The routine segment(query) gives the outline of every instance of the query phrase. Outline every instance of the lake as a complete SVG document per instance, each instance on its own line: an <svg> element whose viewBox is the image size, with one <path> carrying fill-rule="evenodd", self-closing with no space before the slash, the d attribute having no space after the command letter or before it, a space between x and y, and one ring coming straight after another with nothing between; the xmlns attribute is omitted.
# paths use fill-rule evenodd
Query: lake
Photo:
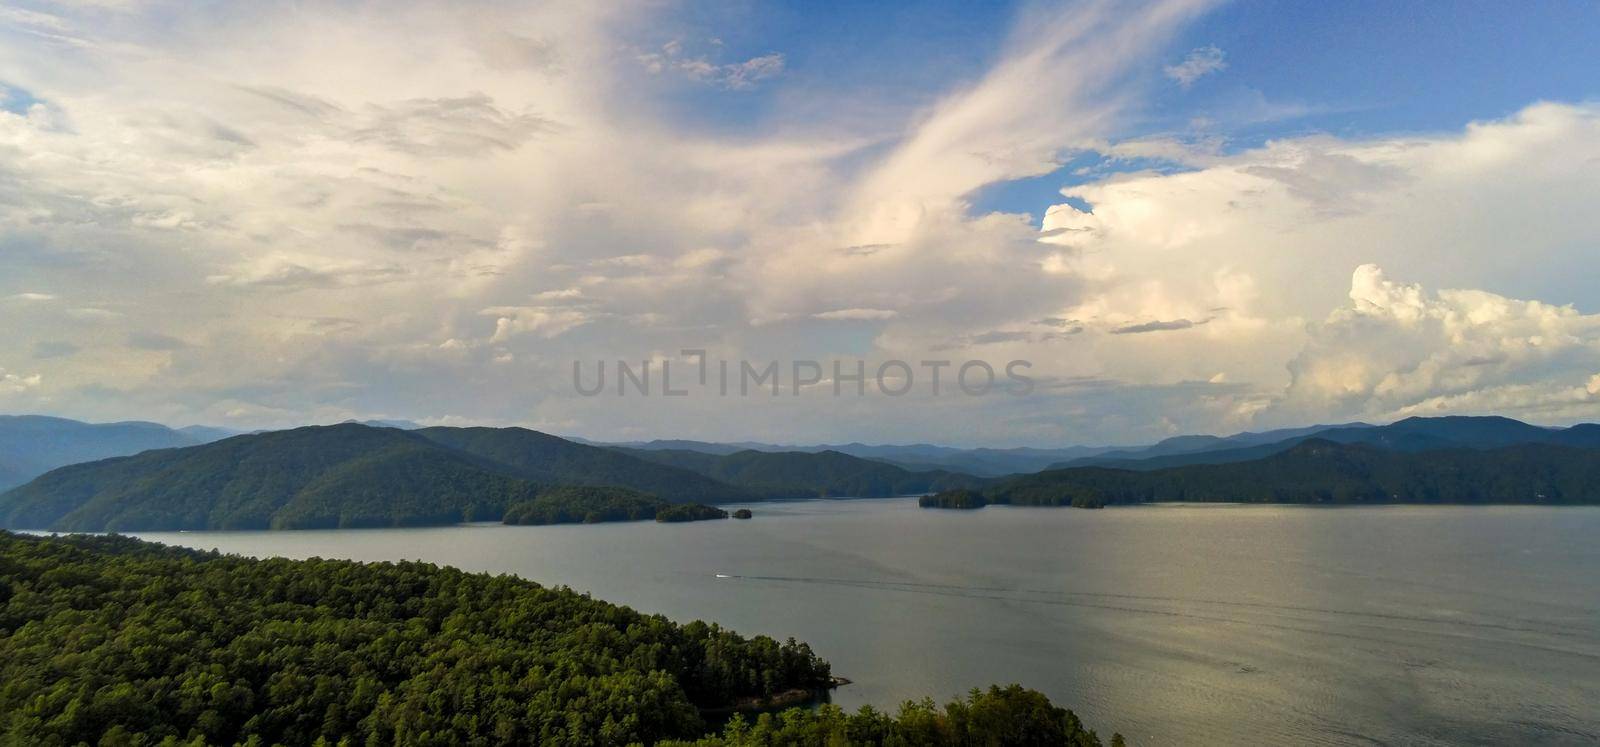
<svg viewBox="0 0 1600 747"><path fill-rule="evenodd" d="M140 534L145 539L248 555L376 560L417 559L473 570L509 573L684 621L706 618L742 632L803 639L854 683L834 691L835 704L892 707L909 698L947 698L975 686L1016 682L1041 690L1106 736L1119 730L1135 744L1560 744L1600 742L1600 508L1402 506L1363 508L1213 505L1116 507L1103 510L995 507L969 512L918 509L912 499L751 504L755 519L664 525L649 523L540 527L477 525L421 529Z"/></svg>

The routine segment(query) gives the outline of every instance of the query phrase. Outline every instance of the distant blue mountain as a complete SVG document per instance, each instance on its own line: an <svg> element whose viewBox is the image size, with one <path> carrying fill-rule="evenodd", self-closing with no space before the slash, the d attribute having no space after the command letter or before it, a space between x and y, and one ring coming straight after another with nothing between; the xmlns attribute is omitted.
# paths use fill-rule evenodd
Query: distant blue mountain
<svg viewBox="0 0 1600 747"><path fill-rule="evenodd" d="M143 422L126 422L95 424L48 416L25 415L21 416L0 416L0 490L19 485L55 468L77 463L133 454L152 449L191 446L203 442L198 438L155 423Z"/></svg>
<svg viewBox="0 0 1600 747"><path fill-rule="evenodd" d="M1307 440L1314 438L1340 444L1363 444L1386 450L1411 453L1450 449L1486 450L1525 444L1545 444L1588 448L1600 446L1600 425L1583 424L1565 428L1546 428L1499 416L1446 416L1442 417L1412 417L1388 425L1376 426L1360 423L1242 434L1213 441L1209 448L1202 446L1186 451L1150 449L1113 452L1054 465L1052 469L1095 466L1146 471L1192 465L1237 463L1259 459L1286 451Z"/></svg>
<svg viewBox="0 0 1600 747"><path fill-rule="evenodd" d="M1514 424L1482 422L1406 422L1385 437L1404 447L1437 443L1443 433L1484 447L1457 446L1414 450L1381 447L1369 442L1340 443L1320 438L1303 438L1289 448L1262 458L1226 463L1192 465L1140 471L1099 467L1074 467L1015 477L987 488L980 499L954 503L948 495L933 504L937 507L968 507L990 503L1096 507L1114 503L1209 502L1357 504L1410 503L1463 504L1540 504L1571 505L1600 503L1600 450L1543 440L1543 434L1522 430L1521 436L1541 439L1530 442L1505 442L1518 435ZM1588 442L1594 429L1559 438Z"/></svg>
<svg viewBox="0 0 1600 747"><path fill-rule="evenodd" d="M739 442L723 443L687 440L659 440L644 442L603 443L572 439L582 443L646 451L684 451L723 456L745 451L773 453L811 453L836 452L858 458L890 464L914 472L941 471L958 472L981 477L993 477L1039 471L1063 460L1089 456L1122 448L1110 447L1075 446L1060 448L978 448L968 449L927 444L893 445L874 445L855 442L844 444L787 445L756 442Z"/></svg>
<svg viewBox="0 0 1600 747"><path fill-rule="evenodd" d="M208 443L243 434L247 431L216 427L192 425L176 429L178 432L195 440L196 443Z"/></svg>
<svg viewBox="0 0 1600 747"><path fill-rule="evenodd" d="M723 455L686 450L618 449L623 452L644 460L689 470L719 481L753 491L765 498L784 499L820 497L848 497L871 498L915 494L952 488L971 488L987 483L983 478L945 470L911 471L893 464L832 451L811 452L807 451L772 452L745 450Z"/></svg>

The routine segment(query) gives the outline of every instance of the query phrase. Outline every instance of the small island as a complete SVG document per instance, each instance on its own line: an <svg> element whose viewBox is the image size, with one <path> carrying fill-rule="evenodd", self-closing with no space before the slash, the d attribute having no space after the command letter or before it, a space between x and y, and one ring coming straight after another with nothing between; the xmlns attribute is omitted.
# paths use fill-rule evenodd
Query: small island
<svg viewBox="0 0 1600 747"><path fill-rule="evenodd" d="M699 504L672 504L648 493L613 487L561 487L543 491L531 500L514 503L505 512L502 522L510 525L589 524L611 522L655 520L659 522L680 522L727 518L728 514L720 509Z"/></svg>
<svg viewBox="0 0 1600 747"><path fill-rule="evenodd" d="M658 523L672 523L721 519L729 518L728 512L715 507L698 504L669 504L658 509L654 518Z"/></svg>
<svg viewBox="0 0 1600 747"><path fill-rule="evenodd" d="M1002 491L990 494L968 489L955 489L922 496L918 502L920 507L965 510L978 509L990 505L1044 506L1086 508L1094 509L1103 508L1106 504L1102 496L1091 492L1051 493L1040 491Z"/></svg>
<svg viewBox="0 0 1600 747"><path fill-rule="evenodd" d="M919 506L925 508L962 509L966 510L982 508L988 505L989 501L978 491L966 489L953 489L922 496L919 500Z"/></svg>
<svg viewBox="0 0 1600 747"><path fill-rule="evenodd" d="M752 518L753 514L749 509L738 509L732 513L732 518L743 520Z"/></svg>

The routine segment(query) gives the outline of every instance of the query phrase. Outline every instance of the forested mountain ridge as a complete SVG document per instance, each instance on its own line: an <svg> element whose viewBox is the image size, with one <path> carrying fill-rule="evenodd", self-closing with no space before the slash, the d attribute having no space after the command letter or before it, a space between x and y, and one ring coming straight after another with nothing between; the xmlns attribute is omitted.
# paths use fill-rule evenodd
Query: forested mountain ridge
<svg viewBox="0 0 1600 747"><path fill-rule="evenodd" d="M673 502L740 500L752 494L699 475L529 431L507 434L477 433L478 429L430 429L426 432L370 427L353 423L238 436L202 446L155 451L61 468L0 496L0 527L73 531L129 531L222 529L284 529L422 525L500 519L509 505L534 499L545 488L578 485L636 487ZM500 463L486 453L511 460Z"/></svg>
<svg viewBox="0 0 1600 747"><path fill-rule="evenodd" d="M554 436L522 428L464 428L432 427L410 431L437 444L481 458L510 469L519 476L548 485L579 485L623 487L648 493L673 503L697 502L712 503L745 501L759 498L755 494L707 477L695 471L640 458L622 451L576 443Z"/></svg>
<svg viewBox="0 0 1600 747"><path fill-rule="evenodd" d="M1100 467L1079 467L1048 471L1007 480L984 492L995 502L1068 504L1075 499L1120 503L1163 501L1301 503L1438 503L1585 504L1600 503L1600 450L1552 444L1521 444L1488 449L1461 448L1415 452L1387 450L1363 443L1345 444L1312 438L1279 453L1256 460L1224 464L1184 466L1141 472Z"/></svg>
<svg viewBox="0 0 1600 747"><path fill-rule="evenodd" d="M305 528L416 525L498 517L508 503L533 497L539 486L503 468L402 431L353 425L311 427L235 437L202 446L160 450L61 468L0 496L0 527L72 531L104 531Z"/></svg>
<svg viewBox="0 0 1600 747"><path fill-rule="evenodd" d="M914 472L891 464L855 457L835 451L811 452L768 452L747 450L725 455L683 450L628 450L629 454L639 458L694 471L710 478L756 492L767 498L859 497L867 498L886 497L959 487L975 487L987 483L985 479L947 471Z"/></svg>

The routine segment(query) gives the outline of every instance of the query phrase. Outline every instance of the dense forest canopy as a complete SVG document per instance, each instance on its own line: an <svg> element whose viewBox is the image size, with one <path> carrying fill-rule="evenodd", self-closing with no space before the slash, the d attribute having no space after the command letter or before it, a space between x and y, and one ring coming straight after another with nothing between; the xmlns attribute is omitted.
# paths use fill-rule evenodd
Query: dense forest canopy
<svg viewBox="0 0 1600 747"><path fill-rule="evenodd" d="M699 710L799 688L827 687L830 667L801 643L746 638L701 622L684 625L530 582L414 563L365 564L345 561L255 560L169 548L115 536L41 538L0 533L0 732L8 740L39 744L101 743L104 736L140 734L227 745L257 737L265 743L311 744L320 738L384 744L446 744L477 743L614 744L700 736L704 726Z"/></svg>
<svg viewBox="0 0 1600 747"><path fill-rule="evenodd" d="M622 488L600 487L561 487L543 491L532 500L515 503L506 510L503 522L507 524L535 524L592 523L651 520L667 522L725 518L727 514L719 509L699 504L671 504L652 495Z"/></svg>
<svg viewBox="0 0 1600 747"><path fill-rule="evenodd" d="M515 503L507 509L503 518L503 523L535 525L570 523L594 523L653 519L658 509L669 504L655 496L621 488L599 487L562 487L544 491L532 500Z"/></svg>
<svg viewBox="0 0 1600 747"><path fill-rule="evenodd" d="M771 745L879 745L949 747L1024 745L1056 747L1101 747L1097 733L1086 728L1072 711L1055 706L1039 692L1013 685L1003 688L994 685L987 691L973 690L967 697L939 707L931 700L903 704L894 716L866 706L851 714L829 705L812 710L792 709L779 714L763 714L752 722L739 715L718 734L682 745L698 747L765 747ZM1114 733L1109 745L1122 747L1124 740Z"/></svg>
<svg viewBox="0 0 1600 747"><path fill-rule="evenodd" d="M894 717L867 708L848 716L836 708L795 709L750 719L737 715L719 732L708 734L704 712L796 691L819 691L833 683L829 665L802 643L744 637L705 622L680 623L511 577L469 573L422 563L364 563L329 560L256 560L161 546L118 536L34 537L0 532L0 742L48 745L218 744L613 745L665 743L707 745L1099 745L1074 714L1017 685L980 692L937 709L931 702L905 704Z"/></svg>
<svg viewBox="0 0 1600 747"><path fill-rule="evenodd" d="M706 520L725 519L729 517L728 512L719 508L697 504L672 504L662 508L656 513L655 521L665 523L675 523Z"/></svg>

